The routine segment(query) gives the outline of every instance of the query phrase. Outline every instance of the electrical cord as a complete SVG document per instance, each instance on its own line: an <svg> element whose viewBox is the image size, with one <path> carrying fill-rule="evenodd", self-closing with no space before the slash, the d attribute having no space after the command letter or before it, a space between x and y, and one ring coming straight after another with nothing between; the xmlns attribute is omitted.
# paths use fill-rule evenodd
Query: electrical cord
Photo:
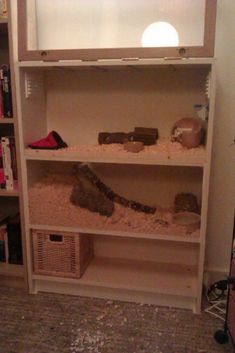
<svg viewBox="0 0 235 353"><path fill-rule="evenodd" d="M216 282L210 286L210 287L207 292L206 296L209 303L213 303L222 299L226 296L226 292L228 289L228 280L221 280L217 282Z"/></svg>
<svg viewBox="0 0 235 353"><path fill-rule="evenodd" d="M209 307L205 309L205 313L206 312L222 320L223 321L225 321L226 309L227 294L228 286L228 280L221 280L211 285L206 294L207 300L210 305Z"/></svg>

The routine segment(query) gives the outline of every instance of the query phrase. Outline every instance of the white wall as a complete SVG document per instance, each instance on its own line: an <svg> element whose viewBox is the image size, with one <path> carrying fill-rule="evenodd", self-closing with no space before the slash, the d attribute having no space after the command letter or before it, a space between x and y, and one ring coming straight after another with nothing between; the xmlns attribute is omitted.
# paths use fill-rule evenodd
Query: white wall
<svg viewBox="0 0 235 353"><path fill-rule="evenodd" d="M215 56L217 60L217 83L213 148L209 205L209 213L207 246L206 251L206 260L209 272L227 272L229 268L235 201L235 146L230 146L235 136L235 25L235 1L231 0L218 0L217 15Z"/></svg>

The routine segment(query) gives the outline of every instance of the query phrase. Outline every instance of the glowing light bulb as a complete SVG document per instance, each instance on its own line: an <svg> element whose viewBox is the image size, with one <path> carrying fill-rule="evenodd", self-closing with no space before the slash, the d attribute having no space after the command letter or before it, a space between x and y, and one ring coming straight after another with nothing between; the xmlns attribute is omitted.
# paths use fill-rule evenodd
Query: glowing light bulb
<svg viewBox="0 0 235 353"><path fill-rule="evenodd" d="M156 22L151 24L145 29L143 33L141 42L143 47L164 47L168 46L170 47L174 47L179 45L179 37L177 32L175 28L170 24L166 22Z"/></svg>

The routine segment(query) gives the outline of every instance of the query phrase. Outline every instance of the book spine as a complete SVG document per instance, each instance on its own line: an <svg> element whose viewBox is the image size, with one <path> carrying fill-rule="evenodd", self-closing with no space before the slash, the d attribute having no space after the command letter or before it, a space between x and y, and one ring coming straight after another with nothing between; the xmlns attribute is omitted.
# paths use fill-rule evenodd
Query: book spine
<svg viewBox="0 0 235 353"><path fill-rule="evenodd" d="M8 260L8 254L7 237L7 228L6 224L2 224L1 226L0 224L0 262L7 262Z"/></svg>
<svg viewBox="0 0 235 353"><path fill-rule="evenodd" d="M2 150L3 162L3 166L6 183L6 189L8 190L12 190L14 189L13 170L12 172L11 158L10 141L9 137L2 137L1 140Z"/></svg>
<svg viewBox="0 0 235 353"><path fill-rule="evenodd" d="M10 71L9 67L6 65L2 65L2 67L0 71L0 75L2 91L3 108L4 116L9 118L12 117L13 117L12 100L11 86Z"/></svg>
<svg viewBox="0 0 235 353"><path fill-rule="evenodd" d="M2 224L4 235L5 251L6 264L7 263L8 263L9 256L8 243L8 235L7 228L7 224L4 224L3 226Z"/></svg>
<svg viewBox="0 0 235 353"><path fill-rule="evenodd" d="M6 169L8 170L4 170L4 172L6 183L6 190L14 190L14 182L12 169Z"/></svg>
<svg viewBox="0 0 235 353"><path fill-rule="evenodd" d="M3 100L2 87L2 83L0 79L0 119L3 118L4 118L4 113L3 104Z"/></svg>
<svg viewBox="0 0 235 353"><path fill-rule="evenodd" d="M13 173L13 178L14 180L18 180L17 167L16 151L15 140L14 136L10 136L9 138L10 146L11 164L11 168Z"/></svg>
<svg viewBox="0 0 235 353"><path fill-rule="evenodd" d="M0 189L4 189L6 188L5 173L4 175L3 161L2 150L2 146L0 142Z"/></svg>

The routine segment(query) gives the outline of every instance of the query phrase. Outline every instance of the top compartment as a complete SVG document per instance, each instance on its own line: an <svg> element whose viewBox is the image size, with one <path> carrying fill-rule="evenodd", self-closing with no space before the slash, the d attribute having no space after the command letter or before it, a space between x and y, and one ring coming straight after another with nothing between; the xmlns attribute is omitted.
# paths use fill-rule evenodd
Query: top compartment
<svg viewBox="0 0 235 353"><path fill-rule="evenodd" d="M156 59L151 61L146 59L138 61L129 61L127 66L123 61L113 65L109 65L99 62L67 62L50 63L40 62L26 62L20 63L20 85L22 111L23 145L25 155L27 159L78 161L108 163L149 164L191 166L203 167L206 163L211 144L211 133L213 117L214 85L214 67L212 59L200 59L172 60L167 64L165 60ZM58 150L46 150L34 148L26 148L31 144L45 137L53 130L59 133L69 146ZM185 138L192 131L191 137L200 137L199 143L190 147L172 137L184 131ZM141 137L145 138L143 148L137 153L130 153L126 148L125 141L140 141ZM203 136L198 128L175 124L183 118L199 120L203 126ZM114 140L104 141L99 137L106 135L113 137L119 134L123 136ZM158 138L152 140L150 135L155 133L158 129Z"/></svg>
<svg viewBox="0 0 235 353"><path fill-rule="evenodd" d="M110 59L143 58L176 57L212 57L214 52L214 41L216 6L216 0L150 0L146 2L141 0L58 0L54 1L38 0L18 0L19 60L87 60Z"/></svg>

